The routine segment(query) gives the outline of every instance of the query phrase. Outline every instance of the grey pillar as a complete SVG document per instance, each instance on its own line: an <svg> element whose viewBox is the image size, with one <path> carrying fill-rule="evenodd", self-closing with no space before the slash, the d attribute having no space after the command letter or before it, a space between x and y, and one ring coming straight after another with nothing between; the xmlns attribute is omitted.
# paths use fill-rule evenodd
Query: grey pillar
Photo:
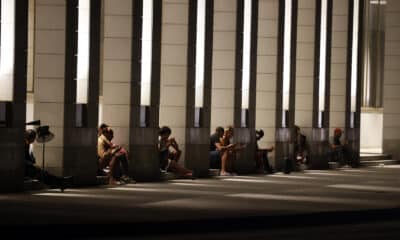
<svg viewBox="0 0 400 240"><path fill-rule="evenodd" d="M186 130L185 163L187 168L192 169L195 176L198 177L204 177L208 176L209 162L209 148L210 140L209 140L211 116L211 96L212 60L213 38L213 9L214 11L213 1L207 0L206 2L205 45L205 57L203 97L203 108L196 108L195 105L196 85L195 81L196 67L196 53L197 11L197 1L189 1L189 23L188 46L187 58L188 62L187 73L187 82L186 107Z"/></svg>
<svg viewBox="0 0 400 240"><path fill-rule="evenodd" d="M4 114L4 122L0 128L0 151L2 155L0 159L0 192L19 191L23 190L24 168L24 140L26 109L26 94L27 82L26 78L27 68L28 15L28 0L17 0L15 7L15 49L13 102L1 103L0 109Z"/></svg>
<svg viewBox="0 0 400 240"><path fill-rule="evenodd" d="M329 128L313 128L312 131L312 135L311 140L309 143L309 168L314 169L326 169L329 167L328 164L329 141Z"/></svg>
<svg viewBox="0 0 400 240"><path fill-rule="evenodd" d="M96 178L98 165L97 156L97 130L98 116L99 74L100 44L100 29L101 7L101 1L91 0L90 7L90 46L88 100L88 104L76 104L76 82L77 60L76 56L77 50L77 42L78 38L77 31L78 12L77 7L78 1L67 1L66 39L65 84L64 140L63 163L63 175L69 175L74 176L74 184L81 185L88 185L96 183Z"/></svg>
<svg viewBox="0 0 400 240"><path fill-rule="evenodd" d="M133 1L132 7L133 13L132 22L132 54L131 77L131 97L130 120L130 162L129 169L130 173L136 181L155 181L160 179L160 167L158 149L159 112L160 96L160 90L161 36L162 0L154 0L153 7L153 36L151 84L151 101L150 106L141 106L140 100L141 88L141 44L143 5L143 0Z"/></svg>

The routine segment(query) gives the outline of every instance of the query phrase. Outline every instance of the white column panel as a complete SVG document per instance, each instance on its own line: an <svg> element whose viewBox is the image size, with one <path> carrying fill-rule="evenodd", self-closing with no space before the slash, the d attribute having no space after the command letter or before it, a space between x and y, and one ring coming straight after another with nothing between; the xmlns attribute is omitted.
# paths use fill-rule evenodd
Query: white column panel
<svg viewBox="0 0 400 240"><path fill-rule="evenodd" d="M160 113L159 118L160 126L167 126L171 127L172 135L177 141L183 152L182 156L185 156L184 150L185 146L186 111L186 93L187 79L186 75L187 67L187 53L188 19L189 14L188 9L189 0L175 1L171 1L163 0L162 25L161 65L160 94ZM174 35L168 32L166 32L173 29ZM185 159L180 160L184 163Z"/></svg>
<svg viewBox="0 0 400 240"><path fill-rule="evenodd" d="M211 109L211 132L213 132L217 126L222 126L233 125L234 105L234 92L235 70L235 58L236 36L236 5L237 1L227 0L220 0L215 1L214 10L214 26L213 33L214 37L213 42L212 86Z"/></svg>
<svg viewBox="0 0 400 240"><path fill-rule="evenodd" d="M50 1L52 2L35 1L36 14L35 17L35 43L33 52L35 53L34 60L34 102L33 115L35 120L41 120L42 125L50 125L50 131L55 134L55 138L46 144L45 153L45 163L46 169L55 174L62 174L63 156L64 98L64 83L65 61L65 20L66 6L64 1ZM42 144L35 144L35 154L38 164L42 164Z"/></svg>
<svg viewBox="0 0 400 240"><path fill-rule="evenodd" d="M279 0L259 0L258 29L257 69L256 98L256 129L264 129L265 136L260 140L259 145L262 148L271 147L275 142L275 125L276 97L277 91L276 87L277 71L276 67L277 61L277 55L278 51L277 47L278 37L278 22ZM274 162L274 151L269 154L270 161Z"/></svg>
<svg viewBox="0 0 400 240"><path fill-rule="evenodd" d="M103 90L101 105L102 112L99 118L105 123L109 124L114 130L114 141L119 144L129 145L130 102L131 76L131 47L132 25L132 0L104 0L103 10L104 14L103 36L102 82Z"/></svg>

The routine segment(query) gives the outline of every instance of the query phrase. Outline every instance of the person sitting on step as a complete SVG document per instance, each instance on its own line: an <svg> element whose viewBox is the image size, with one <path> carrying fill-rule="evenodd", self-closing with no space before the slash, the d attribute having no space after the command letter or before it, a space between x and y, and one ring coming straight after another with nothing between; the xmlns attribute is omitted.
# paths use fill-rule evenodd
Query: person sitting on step
<svg viewBox="0 0 400 240"><path fill-rule="evenodd" d="M257 140L256 147L256 152L255 156L256 160L256 170L257 172L262 174L269 173L274 173L274 171L271 165L269 164L268 153L273 151L274 149L274 145L269 148L260 148L258 143L264 136L264 132L261 128L260 130L256 131L256 142Z"/></svg>
<svg viewBox="0 0 400 240"><path fill-rule="evenodd" d="M53 188L60 188L62 192L68 187L72 186L73 177L70 176L66 177L60 177L53 175L37 166L36 165L36 160L34 156L31 148L31 144L35 141L37 134L35 130L30 129L25 131L24 142L25 142L24 146L25 168L25 176L32 179L36 179Z"/></svg>
<svg viewBox="0 0 400 240"><path fill-rule="evenodd" d="M122 175L120 178L120 180L126 183L131 181L127 174L128 174L128 160L126 151L120 146L113 143L112 144L112 140L114 136L113 131L110 127L108 127L102 130L102 134L98 138L98 145L97 149L98 153L99 165L100 169L105 169L103 168L109 167L109 173L108 171L109 181L109 185L118 185L122 183L116 179L120 176L117 176L116 171L122 165Z"/></svg>
<svg viewBox="0 0 400 240"><path fill-rule="evenodd" d="M217 148L221 155L221 167L220 176L236 176L235 169L236 152L240 151L246 147L246 145L244 144L240 144L232 143L232 139L234 134L234 130L232 126L229 126L224 129L224 133L222 137L220 138L219 142L215 144Z"/></svg>
<svg viewBox="0 0 400 240"><path fill-rule="evenodd" d="M159 152L160 166L161 170L171 172L175 174L179 177L192 178L193 176L192 171L178 164L182 152L179 148L179 146L174 138L170 136L172 132L168 126L162 126L159 131L159 139L158 148Z"/></svg>

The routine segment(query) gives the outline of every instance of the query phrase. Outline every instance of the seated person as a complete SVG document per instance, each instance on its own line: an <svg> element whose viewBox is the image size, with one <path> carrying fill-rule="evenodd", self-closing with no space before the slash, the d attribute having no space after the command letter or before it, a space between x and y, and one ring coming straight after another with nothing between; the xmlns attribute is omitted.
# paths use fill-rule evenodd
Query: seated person
<svg viewBox="0 0 400 240"><path fill-rule="evenodd" d="M99 126L98 131L98 137L102 135L103 133L103 131L107 130L110 126L104 123L103 123Z"/></svg>
<svg viewBox="0 0 400 240"><path fill-rule="evenodd" d="M72 184L72 177L59 177L55 176L40 168L35 165L36 161L33 153L30 148L31 144L35 141L37 135L35 131L30 129L25 131L25 135L24 137L25 143L24 147L25 163L25 177L30 177L28 178L36 179L51 187L60 188L62 191L68 187Z"/></svg>
<svg viewBox="0 0 400 240"><path fill-rule="evenodd" d="M261 130L256 131L256 142L257 140L256 149L255 159L256 161L256 171L263 174L267 172L269 173L273 173L274 171L272 167L269 163L268 154L268 152L272 152L274 149L274 147L267 148L261 149L263 148L259 148L258 141L262 139L264 135L264 131L260 129Z"/></svg>
<svg viewBox="0 0 400 240"><path fill-rule="evenodd" d="M98 138L98 149L99 167L102 169L109 167L109 173L108 171L109 181L109 185L118 185L121 183L116 179L117 177L116 170L121 164L122 168L122 175L119 179L125 183L130 182L130 178L128 176L128 159L126 150L119 146L112 143L113 136L113 130L109 127L102 131L102 134Z"/></svg>
<svg viewBox="0 0 400 240"><path fill-rule="evenodd" d="M220 139L215 145L217 149L220 153L221 159L221 168L220 175L223 176L236 176L235 169L235 165L234 167L236 156L236 152L237 152L245 148L247 146L244 144L235 144L231 143L231 138L233 138L234 131L232 126L229 126L225 128L223 136Z"/></svg>
<svg viewBox="0 0 400 240"><path fill-rule="evenodd" d="M348 161L347 150L345 146L346 145L341 142L342 130L339 128L335 128L334 133L333 140L330 146L329 159L329 161L339 162L340 166L346 167L350 167L350 165Z"/></svg>
<svg viewBox="0 0 400 240"><path fill-rule="evenodd" d="M213 169L219 169L221 166L221 158L220 153L218 150L216 146L216 144L222 137L224 133L224 129L221 127L217 127L215 131L210 137L210 168Z"/></svg>
<svg viewBox="0 0 400 240"><path fill-rule="evenodd" d="M175 174L179 177L193 177L192 171L178 164L182 151L180 150L178 145L175 139L170 137L172 132L170 128L164 125L159 131L159 143L158 145L160 162L160 166L162 170L169 171Z"/></svg>
<svg viewBox="0 0 400 240"><path fill-rule="evenodd" d="M306 136L302 134L299 127L295 125L294 127L295 129L294 148L294 153L296 165L299 167L303 165L307 164L307 154L308 156Z"/></svg>

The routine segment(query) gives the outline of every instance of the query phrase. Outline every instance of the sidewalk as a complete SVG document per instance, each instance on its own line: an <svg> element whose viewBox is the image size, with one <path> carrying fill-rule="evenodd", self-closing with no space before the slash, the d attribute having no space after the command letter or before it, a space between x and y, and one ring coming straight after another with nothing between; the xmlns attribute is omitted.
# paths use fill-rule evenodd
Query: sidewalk
<svg viewBox="0 0 400 240"><path fill-rule="evenodd" d="M211 179L181 180L171 180L166 182L129 184L116 187L103 186L90 188L68 189L63 193L58 190L46 190L15 194L0 195L0 227L22 227L38 232L45 223L48 232L48 224L52 225L51 231L62 227L67 223L72 235L75 228L79 231L83 230L88 233L94 231L107 235L115 233L111 230L118 226L120 234L137 235L184 233L221 232L236 230L276 229L289 227L362 223L378 221L391 221L400 220L400 167L315 171L307 171L303 173L240 176L232 177L219 177ZM99 224L106 224L104 229Z"/></svg>

